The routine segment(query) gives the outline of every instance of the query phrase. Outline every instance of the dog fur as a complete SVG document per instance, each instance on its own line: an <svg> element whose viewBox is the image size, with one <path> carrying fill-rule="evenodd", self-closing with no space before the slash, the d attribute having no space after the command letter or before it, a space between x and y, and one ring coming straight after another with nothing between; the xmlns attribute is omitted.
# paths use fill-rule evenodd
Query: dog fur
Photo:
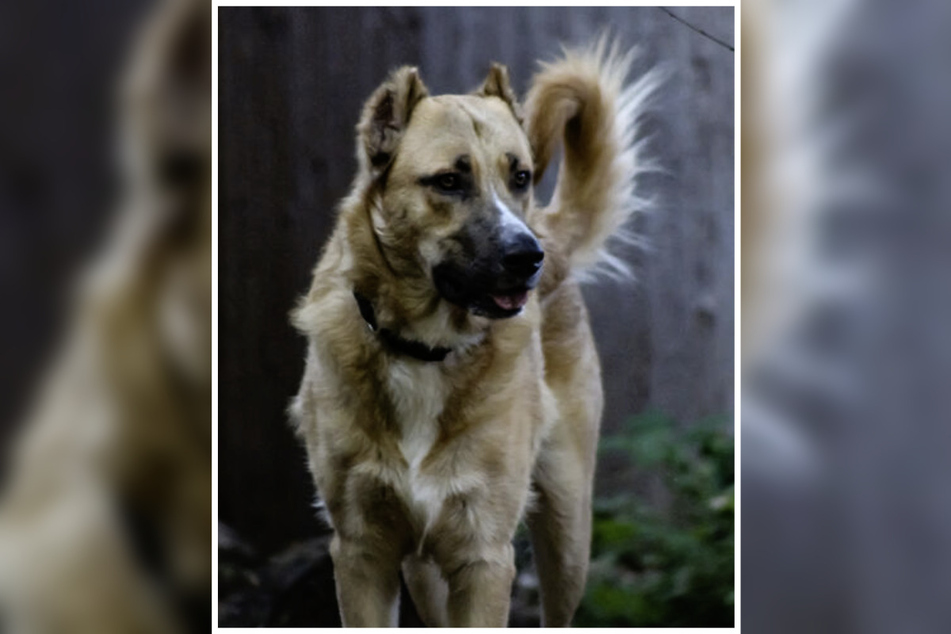
<svg viewBox="0 0 951 634"><path fill-rule="evenodd" d="M602 39L592 47L566 52L536 74L523 111L510 86L506 69L495 64L481 88L469 95L430 96L415 67L399 68L368 100L357 128L359 169L351 192L341 204L336 227L315 269L312 286L291 317L308 341L306 370L290 411L335 534L331 548L342 620L347 627L395 625L401 569L421 618L431 626L503 626L507 624L510 591L515 571L511 541L523 516L530 529L541 586L544 626L568 626L583 593L590 545L592 483L603 398L599 362L578 281L581 272L615 260L603 248L637 206L632 184L639 167L633 127L657 79L652 74L625 86L633 54L621 54ZM362 319L355 292L372 304L378 326L408 340L452 350L441 362L424 362L393 350ZM530 252L535 238L544 250L544 263L537 275L508 278L507 260L513 239ZM552 202L543 209L535 206L532 191L562 141L564 156Z"/></svg>

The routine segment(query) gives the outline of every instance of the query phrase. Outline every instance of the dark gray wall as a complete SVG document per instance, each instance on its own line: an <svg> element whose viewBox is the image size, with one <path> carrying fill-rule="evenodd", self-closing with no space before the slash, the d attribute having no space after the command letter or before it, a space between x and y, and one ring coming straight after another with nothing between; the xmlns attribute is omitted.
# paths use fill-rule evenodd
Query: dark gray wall
<svg viewBox="0 0 951 634"><path fill-rule="evenodd" d="M136 29L155 4L154 0L91 0L81 3L58 0L38 0L34 2L0 2L0 304L0 474L6 459L7 442L30 408L38 384L57 351L57 343L71 312L73 282L102 242L115 208L118 161L114 147L118 134L116 114L116 87L129 59Z"/></svg>
<svg viewBox="0 0 951 634"><path fill-rule="evenodd" d="M555 56L560 43L584 43L609 26L625 45L641 45L644 53L635 70L641 72L659 63L672 73L644 127L653 154L666 172L642 179L643 192L656 198L657 210L638 219L636 227L650 247L628 253L639 279L631 284L606 283L586 290L604 370L607 404L604 432L615 430L625 417L652 407L688 424L703 416L733 413L734 53L654 8L507 8L267 9L223 8L219 10L219 308L219 516L266 550L315 530L308 502L314 493L299 449L282 414L303 370L304 341L289 328L286 316L296 297L308 288L310 272L333 222L333 206L348 189L355 167L353 131L362 102L396 65L416 64L432 93L469 91L482 80L492 60L507 64L518 91L524 93L537 60ZM719 39L733 43L732 8L677 8L674 13ZM624 485L605 462L599 475L601 489Z"/></svg>

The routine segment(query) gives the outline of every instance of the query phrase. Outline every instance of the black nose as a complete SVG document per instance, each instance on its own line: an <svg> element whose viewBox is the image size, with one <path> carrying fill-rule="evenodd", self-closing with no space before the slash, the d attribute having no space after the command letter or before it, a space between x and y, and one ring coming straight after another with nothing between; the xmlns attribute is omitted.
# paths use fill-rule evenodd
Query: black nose
<svg viewBox="0 0 951 634"><path fill-rule="evenodd" d="M541 267L544 254L538 241L531 234L521 234L506 246L502 261L504 269L512 275L521 278L528 278L535 274Z"/></svg>

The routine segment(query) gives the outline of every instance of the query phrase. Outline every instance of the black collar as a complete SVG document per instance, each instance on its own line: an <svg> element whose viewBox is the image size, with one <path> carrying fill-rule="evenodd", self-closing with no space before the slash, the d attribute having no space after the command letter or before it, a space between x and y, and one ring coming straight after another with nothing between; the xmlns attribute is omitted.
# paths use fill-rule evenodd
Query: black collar
<svg viewBox="0 0 951 634"><path fill-rule="evenodd" d="M445 347L430 347L420 342L404 339L394 332L385 328L378 328L375 312L369 300L355 290L353 293L361 315L371 331L376 333L388 348L397 353L411 357L421 361L430 362L442 362L452 350Z"/></svg>

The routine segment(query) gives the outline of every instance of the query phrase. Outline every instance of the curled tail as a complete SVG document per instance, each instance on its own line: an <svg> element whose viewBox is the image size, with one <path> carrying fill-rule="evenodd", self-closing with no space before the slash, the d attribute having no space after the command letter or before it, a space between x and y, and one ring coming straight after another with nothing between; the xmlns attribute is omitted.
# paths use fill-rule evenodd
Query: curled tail
<svg viewBox="0 0 951 634"><path fill-rule="evenodd" d="M630 275L627 265L608 251L609 238L621 236L621 227L634 212L647 206L647 202L635 194L635 176L653 168L640 157L641 144L635 142L636 126L661 78L655 70L628 84L627 80L636 49L620 55L616 42L609 47L605 36L588 48L564 50L561 59L544 64L533 80L526 102L528 135L535 153L536 183L540 178L562 140L564 154L551 204L536 212L532 219L567 256L572 270L624 275Z"/></svg>

